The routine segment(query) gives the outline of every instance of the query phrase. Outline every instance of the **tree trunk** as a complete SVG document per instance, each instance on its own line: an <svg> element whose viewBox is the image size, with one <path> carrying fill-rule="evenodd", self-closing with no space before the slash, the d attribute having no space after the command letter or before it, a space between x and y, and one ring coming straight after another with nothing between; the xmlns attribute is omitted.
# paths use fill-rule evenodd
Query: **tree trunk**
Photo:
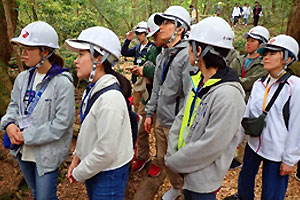
<svg viewBox="0 0 300 200"><path fill-rule="evenodd" d="M4 2L0 1L0 31L1 29L0 36L1 40L0 41L0 117L4 115L5 113L6 108L9 102L10 96L10 92L12 88L12 84L8 75L7 70L8 61L10 60L12 49L10 44L8 35L6 19L4 10L3 3ZM12 22L12 26L14 27L13 32L15 31L17 20L17 12L14 8L18 7L16 5L16 1L10 1L10 11Z"/></svg>
<svg viewBox="0 0 300 200"><path fill-rule="evenodd" d="M296 39L299 45L300 45L300 28L299 24L300 20L300 11L299 13L300 5L300 0L293 0L289 16L287 28L287 34L291 36ZM299 52L298 57L299 59L300 54Z"/></svg>
<svg viewBox="0 0 300 200"><path fill-rule="evenodd" d="M276 9L276 0L272 0L272 14L274 14Z"/></svg>
<svg viewBox="0 0 300 200"><path fill-rule="evenodd" d="M13 25L13 21L12 12L13 12L12 8L16 8L11 6L14 6L12 5L7 1L9 0L2 0L3 4L3 5L5 16L6 21L7 25L7 33L9 41L13 38L16 27L16 23L14 24ZM19 54L18 48L17 46L13 46L13 49L15 54L18 67L19 72L23 71L24 69L22 64L20 55Z"/></svg>
<svg viewBox="0 0 300 200"><path fill-rule="evenodd" d="M34 21L38 21L38 19L35 8L35 3L36 5L35 0L31 0L31 4L30 5L33 15Z"/></svg>
<svg viewBox="0 0 300 200"><path fill-rule="evenodd" d="M205 11L205 15L209 15L211 7L211 1L209 0L207 0L207 3Z"/></svg>
<svg viewBox="0 0 300 200"><path fill-rule="evenodd" d="M196 23L198 23L199 16L198 7L198 0L193 0L192 3L192 4L194 7L196 11Z"/></svg>

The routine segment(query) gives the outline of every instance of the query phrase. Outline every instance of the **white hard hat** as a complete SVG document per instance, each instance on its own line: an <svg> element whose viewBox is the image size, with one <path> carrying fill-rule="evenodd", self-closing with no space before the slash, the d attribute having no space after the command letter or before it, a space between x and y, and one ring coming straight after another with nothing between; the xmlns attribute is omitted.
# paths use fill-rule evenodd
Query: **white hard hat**
<svg viewBox="0 0 300 200"><path fill-rule="evenodd" d="M192 28L190 36L188 39L190 41L195 41L213 46L218 47L229 49L233 49L233 41L235 36L229 24L223 19L219 17L208 17L202 20Z"/></svg>
<svg viewBox="0 0 300 200"><path fill-rule="evenodd" d="M146 33L147 35L148 31L147 26L147 22L143 21L141 21L136 27L134 31L138 33Z"/></svg>
<svg viewBox="0 0 300 200"><path fill-rule="evenodd" d="M90 48L90 44L94 45L94 49L99 53L104 56L105 51L111 54L113 56L109 56L108 59L109 62L112 63L116 61L119 61L121 48L120 42L118 38L114 32L104 27L96 26L87 29L81 32L77 39L69 39L65 41L67 48L73 51L77 52L82 49L85 49L89 50Z"/></svg>
<svg viewBox="0 0 300 200"><path fill-rule="evenodd" d="M159 31L159 27L156 23L155 25L154 19L155 15L159 13L155 13L153 14L149 17L147 25L148 29L148 33L147 37L151 37L152 36L157 32Z"/></svg>
<svg viewBox="0 0 300 200"><path fill-rule="evenodd" d="M296 61L298 59L297 56L299 52L299 46L296 40L292 37L287 35L281 34L269 40L270 41L266 44L261 45L261 49L260 47L257 51L260 55L263 55L266 50L281 51L287 50L290 57L295 58Z"/></svg>
<svg viewBox="0 0 300 200"><path fill-rule="evenodd" d="M242 38L247 39L248 37L248 36L255 39L262 41L264 43L266 43L269 39L269 32L265 27L261 26L256 26L249 30L249 32L243 34L242 37Z"/></svg>
<svg viewBox="0 0 300 200"><path fill-rule="evenodd" d="M223 2L218 2L218 5L221 5L222 3Z"/></svg>
<svg viewBox="0 0 300 200"><path fill-rule="evenodd" d="M155 23L159 26L164 19L171 20L178 20L185 29L187 31L190 29L191 19L189 14L187 10L184 8L180 6L171 6L163 13L156 14L154 18Z"/></svg>
<svg viewBox="0 0 300 200"><path fill-rule="evenodd" d="M14 43L27 46L32 46L49 47L54 49L58 49L59 48L58 41L58 36L56 32L52 26L45 22L41 21L36 21L38 22L33 22L29 24L23 28L19 37L10 39L12 43Z"/></svg>

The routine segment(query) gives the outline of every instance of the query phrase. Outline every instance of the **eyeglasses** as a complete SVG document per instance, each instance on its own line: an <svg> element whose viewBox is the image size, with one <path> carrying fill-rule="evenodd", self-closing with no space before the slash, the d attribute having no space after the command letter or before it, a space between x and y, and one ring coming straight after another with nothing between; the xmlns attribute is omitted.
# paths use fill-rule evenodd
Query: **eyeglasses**
<svg viewBox="0 0 300 200"><path fill-rule="evenodd" d="M166 20L161 21L159 24L159 26L163 25L174 24L176 23L174 21L165 19Z"/></svg>

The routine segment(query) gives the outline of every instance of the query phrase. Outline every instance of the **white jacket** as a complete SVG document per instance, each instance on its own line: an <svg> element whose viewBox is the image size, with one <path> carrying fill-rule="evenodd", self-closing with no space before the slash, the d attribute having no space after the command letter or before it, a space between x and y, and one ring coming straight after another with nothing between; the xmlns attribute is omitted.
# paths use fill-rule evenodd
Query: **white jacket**
<svg viewBox="0 0 300 200"><path fill-rule="evenodd" d="M239 7L235 7L233 8L232 17L239 16L241 15L240 8Z"/></svg>
<svg viewBox="0 0 300 200"><path fill-rule="evenodd" d="M75 154L80 158L81 162L73 171L73 175L76 180L82 182L92 177L102 171L106 171L116 169L128 163L133 158L132 137L129 115L126 102L121 92L116 90L110 90L99 96L99 98L94 103L82 124L76 145ZM119 81L112 75L106 74L99 79L91 92L91 96L96 92L104 88ZM84 105L82 110L85 110L86 105Z"/></svg>
<svg viewBox="0 0 300 200"><path fill-rule="evenodd" d="M245 6L244 5L242 15L248 15L249 16L250 15L252 10L250 6L247 7Z"/></svg>
<svg viewBox="0 0 300 200"><path fill-rule="evenodd" d="M290 166L292 166L296 164L300 157L300 131L299 127L300 117L300 105L299 101L300 97L300 79L295 76L291 76L288 80L289 84L285 84L267 115L265 119L266 125L260 137L249 137L248 140L249 147L259 155L271 161L282 162ZM260 79L255 82L246 108L245 117L258 117L262 112L266 84L267 80L263 82ZM282 109L291 94L289 109L290 113L289 117L288 130L286 127L283 116ZM280 83L276 82L270 85L270 91L267 98L267 105Z"/></svg>

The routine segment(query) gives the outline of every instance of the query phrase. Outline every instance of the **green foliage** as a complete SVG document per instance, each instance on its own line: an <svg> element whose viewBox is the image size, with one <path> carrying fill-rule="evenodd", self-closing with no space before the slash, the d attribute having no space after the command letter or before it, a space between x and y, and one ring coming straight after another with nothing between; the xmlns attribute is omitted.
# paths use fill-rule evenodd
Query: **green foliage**
<svg viewBox="0 0 300 200"><path fill-rule="evenodd" d="M103 0L99 1L95 0L16 0L19 6L18 10L19 14L18 23L18 27L15 35L17 36L22 28L29 23L38 20L46 21L53 26L58 33L60 41L59 42L60 46L63 46L65 40L69 38L76 38L82 30L92 26L98 25L106 27L112 30L120 37L121 41L125 38L125 33L133 29L138 22L143 20L146 21L151 14L155 12L162 12L167 8L169 4L174 5L180 5L189 10L189 5L195 1L189 0L133 0L129 1L125 0ZM267 27L270 31L272 37L281 33L285 33L289 13L292 0L276 0L276 9L272 11L272 2L275 0L260 0L263 10L263 17L260 18L259 24ZM238 3L242 6L248 2L253 10L255 0L198 0L198 10L200 16L207 12L208 16L215 14L218 2L222 2L222 16L229 21L234 4ZM243 53L245 41L241 37L242 33L246 32L252 27L253 19L250 15L249 20L250 26L233 28L236 35L234 46ZM69 51L62 47L58 52L64 59L66 67L70 68L72 73L75 74L74 61L76 54Z"/></svg>

